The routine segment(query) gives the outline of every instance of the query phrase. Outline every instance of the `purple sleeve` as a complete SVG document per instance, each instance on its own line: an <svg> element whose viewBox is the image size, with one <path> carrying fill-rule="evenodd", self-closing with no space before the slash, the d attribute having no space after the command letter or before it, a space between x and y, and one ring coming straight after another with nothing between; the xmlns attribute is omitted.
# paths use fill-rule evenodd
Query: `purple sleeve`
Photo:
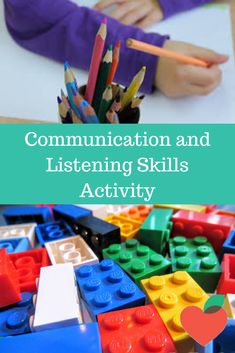
<svg viewBox="0 0 235 353"><path fill-rule="evenodd" d="M202 5L208 3L212 2L214 0L158 0L158 1L161 6L163 11L164 17L165 18L169 17L177 13L189 10Z"/></svg>
<svg viewBox="0 0 235 353"><path fill-rule="evenodd" d="M94 40L104 15L85 7L79 7L75 4L67 0L4 0L5 6L5 14L7 26L10 33L16 42L25 48L58 61L63 62L68 60L73 66L88 70L90 62ZM106 43L106 47L110 44L115 44L119 38L121 41L121 50L120 63L116 78L117 81L126 86L130 83L136 73L140 70L144 64L147 68L146 76L142 88L142 92L149 93L153 92L157 63L156 57L125 48L125 42L127 38L132 37L161 47L169 36L163 36L153 33L147 33L135 27L130 26L126 26L108 17L108 33Z"/></svg>

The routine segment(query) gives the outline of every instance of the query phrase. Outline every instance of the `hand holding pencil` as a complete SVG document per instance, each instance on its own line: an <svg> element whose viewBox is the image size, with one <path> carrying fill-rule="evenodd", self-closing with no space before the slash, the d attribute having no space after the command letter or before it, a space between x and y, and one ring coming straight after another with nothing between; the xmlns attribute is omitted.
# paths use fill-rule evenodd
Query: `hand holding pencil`
<svg viewBox="0 0 235 353"><path fill-rule="evenodd" d="M157 47L131 39L127 39L127 46L130 48L148 53L159 57L155 83L156 87L162 91L166 96L175 98L182 96L191 96L196 95L198 96L207 95L217 88L221 81L222 77L222 72L219 65L224 63L228 60L228 56L219 54L211 50L192 45L187 43L167 40L163 48Z"/></svg>

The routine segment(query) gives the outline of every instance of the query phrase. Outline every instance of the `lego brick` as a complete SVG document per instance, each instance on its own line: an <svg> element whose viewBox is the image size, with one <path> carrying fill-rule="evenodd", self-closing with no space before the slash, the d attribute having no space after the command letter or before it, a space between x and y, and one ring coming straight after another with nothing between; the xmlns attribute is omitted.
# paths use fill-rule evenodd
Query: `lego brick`
<svg viewBox="0 0 235 353"><path fill-rule="evenodd" d="M102 250L107 247L111 244L116 243L120 243L121 241L120 232L120 228L117 226L95 217L90 216L80 218L75 221L73 229L75 233L81 235L88 245L94 252L99 258L102 258Z"/></svg>
<svg viewBox="0 0 235 353"><path fill-rule="evenodd" d="M28 238L30 242L32 247L34 247L35 243L35 228L37 224L35 223L27 223L29 224L24 224L8 226L1 226L0 229L0 239L2 240L6 240L9 238L13 239L14 238L24 238L24 237Z"/></svg>
<svg viewBox="0 0 235 353"><path fill-rule="evenodd" d="M56 205L53 209L54 220L60 220L62 219L67 222L71 225L73 225L74 220L78 219L78 218L87 216L92 214L92 211L83 207L79 207L75 205L65 205L61 204L63 205Z"/></svg>
<svg viewBox="0 0 235 353"><path fill-rule="evenodd" d="M121 216L129 218L133 220L135 220L141 223L143 223L151 211L152 210L152 206L146 205L138 205L136 206L128 207L122 210L119 214Z"/></svg>
<svg viewBox="0 0 235 353"><path fill-rule="evenodd" d="M214 353L214 349L213 346L214 344L212 340L208 345L204 346L201 346L199 343L195 342L195 352L198 353Z"/></svg>
<svg viewBox="0 0 235 353"><path fill-rule="evenodd" d="M216 209L217 205L215 204L204 204L202 205L206 207L206 213L210 213L214 211Z"/></svg>
<svg viewBox="0 0 235 353"><path fill-rule="evenodd" d="M17 272L14 267L9 258L9 255L7 254L5 249L0 249L0 289L1 287L0 294L0 308L19 302L21 299L19 283L18 279Z"/></svg>
<svg viewBox="0 0 235 353"><path fill-rule="evenodd" d="M140 306L141 307L122 310L98 315L98 322L101 339L102 351L104 353L111 353L116 352L120 353L124 352L141 353L153 352L170 353L176 352L176 349L172 340L161 319L153 305Z"/></svg>
<svg viewBox="0 0 235 353"><path fill-rule="evenodd" d="M32 330L37 332L43 330L54 329L62 327L74 325L82 323L82 317L74 272L72 264L61 264L42 268L41 268L38 286L38 290L36 302L35 314L32 325Z"/></svg>
<svg viewBox="0 0 235 353"><path fill-rule="evenodd" d="M28 238L18 238L12 239L10 238L6 240L0 240L0 249L6 249L7 253L15 253L29 250L32 248L30 243L29 242Z"/></svg>
<svg viewBox="0 0 235 353"><path fill-rule="evenodd" d="M24 252L17 253L8 255L11 262L16 270L17 274L17 278L19 282L20 292L37 292L36 280L39 276L40 271L41 267L48 266L50 265L50 261L46 249L35 249Z"/></svg>
<svg viewBox="0 0 235 353"><path fill-rule="evenodd" d="M46 243L46 247L50 260L53 265L58 264L70 262L73 264L74 268L78 268L83 265L88 264L86 265L95 264L99 262L97 257L81 236L77 235L79 236L71 237L68 239L64 239Z"/></svg>
<svg viewBox="0 0 235 353"><path fill-rule="evenodd" d="M31 332L30 325L30 317L34 314L33 295L32 293L24 292L22 295L21 301L14 305L15 306L10 306L4 309L5 310L0 310L0 337L3 337L15 335Z"/></svg>
<svg viewBox="0 0 235 353"><path fill-rule="evenodd" d="M222 260L224 254L226 253L235 254L235 230L232 230L229 234L222 247L220 254L220 259Z"/></svg>
<svg viewBox="0 0 235 353"><path fill-rule="evenodd" d="M9 208L5 210L4 209L3 216L7 224L12 224L31 223L35 223L39 224L44 223L51 221L52 221L52 216L49 208L47 207L41 207L41 208L34 206L29 206L25 207L21 207Z"/></svg>
<svg viewBox="0 0 235 353"><path fill-rule="evenodd" d="M222 215L223 213L226 214L235 215L235 205L230 205L224 204L226 205L220 205L216 207L216 211L220 211Z"/></svg>
<svg viewBox="0 0 235 353"><path fill-rule="evenodd" d="M228 319L228 321L226 327L222 333L214 339L214 352L212 353L235 353L234 336L235 338L235 320L233 319Z"/></svg>
<svg viewBox="0 0 235 353"><path fill-rule="evenodd" d="M203 309L205 303L209 297L187 272L183 271L179 271L172 274L151 277L151 278L142 280L141 283L145 291L150 302L154 305L166 326L170 334L177 346L181 344L185 346L190 343L189 335L184 330L180 321L180 314L185 307L192 306L196 306Z"/></svg>
<svg viewBox="0 0 235 353"><path fill-rule="evenodd" d="M132 281L124 271L111 259L106 259L98 264L90 266L85 265L76 270L75 272L81 295L86 303L88 311L93 319L99 314L115 310L142 305L145 303L145 295Z"/></svg>
<svg viewBox="0 0 235 353"><path fill-rule="evenodd" d="M174 210L168 209L158 209L154 208L151 212L145 221L141 226L140 231L140 241L144 244L148 246L157 252L161 254L166 254L166 246L169 239L172 226L171 218Z"/></svg>
<svg viewBox="0 0 235 353"><path fill-rule="evenodd" d="M39 225L35 228L35 232L38 240L41 246L43 246L48 242L62 239L73 236L75 234L71 228L65 221L61 220L56 222L51 222Z"/></svg>
<svg viewBox="0 0 235 353"><path fill-rule="evenodd" d="M224 254L222 266L222 270L223 270L217 289L217 293L222 294L227 294L227 293L231 294L235 294L235 254Z"/></svg>
<svg viewBox="0 0 235 353"><path fill-rule="evenodd" d="M12 337L8 337L0 340L0 351L3 353L10 353L14 352L21 353L40 353L44 352L57 353L102 353L97 323L90 323L52 330L48 330L35 333L21 335Z"/></svg>
<svg viewBox="0 0 235 353"><path fill-rule="evenodd" d="M172 272L181 271L185 271L189 273L194 279L206 292L210 293L214 292L218 284L222 271L217 257L212 246L208 241L206 237L202 237L200 236L189 239L179 236L169 240L169 244L170 256L172 263Z"/></svg>
<svg viewBox="0 0 235 353"><path fill-rule="evenodd" d="M175 212L179 211L180 210L185 210L189 211L205 213L207 209L206 205L202 205L184 204L155 204L154 207L157 208L166 208L171 209Z"/></svg>
<svg viewBox="0 0 235 353"><path fill-rule="evenodd" d="M231 318L235 319L235 294L226 294L225 299L224 309L226 310L227 314L228 317Z"/></svg>
<svg viewBox="0 0 235 353"><path fill-rule="evenodd" d="M105 219L106 223L107 222L117 226L120 228L121 238L122 241L125 241L132 238L136 236L137 232L138 232L141 225L141 223L139 222L123 216L113 215L111 215L107 217Z"/></svg>
<svg viewBox="0 0 235 353"><path fill-rule="evenodd" d="M231 217L221 216L213 214L207 214L189 211L179 211L172 216L173 223L172 237L177 236L186 236L187 238L191 238L197 236L205 236L214 248L217 254L218 254L224 242L232 228L235 222L235 220Z"/></svg>
<svg viewBox="0 0 235 353"><path fill-rule="evenodd" d="M91 204L87 204L85 205L79 204L74 206L83 207L85 206L85 209L90 210L93 216L98 218L102 219L108 216L108 210L109 206L108 205L104 205L98 204L99 205Z"/></svg>
<svg viewBox="0 0 235 353"><path fill-rule="evenodd" d="M140 286L140 280L156 275L161 275L166 273L170 267L171 263L170 261L154 251L147 246L141 244L137 239L131 239L121 244L112 244L107 248L103 250L103 258L110 258L120 265L124 271L126 271L136 284Z"/></svg>

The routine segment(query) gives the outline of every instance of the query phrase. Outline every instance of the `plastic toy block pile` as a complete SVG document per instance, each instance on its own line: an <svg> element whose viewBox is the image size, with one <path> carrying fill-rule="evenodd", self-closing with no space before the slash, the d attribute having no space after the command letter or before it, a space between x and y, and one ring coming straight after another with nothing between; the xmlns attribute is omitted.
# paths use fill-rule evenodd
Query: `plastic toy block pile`
<svg viewBox="0 0 235 353"><path fill-rule="evenodd" d="M142 205L138 206L104 205L53 205L41 206L5 208L3 215L7 225L0 227L0 353L50 352L55 353L143 353L151 352L164 353L188 353L192 352L205 353L235 353L235 206L229 205ZM225 309L229 318L226 328L215 340L205 347L200 346L184 331L180 319L180 314L184 308L192 305L202 308L209 297L213 293L225 294Z"/></svg>

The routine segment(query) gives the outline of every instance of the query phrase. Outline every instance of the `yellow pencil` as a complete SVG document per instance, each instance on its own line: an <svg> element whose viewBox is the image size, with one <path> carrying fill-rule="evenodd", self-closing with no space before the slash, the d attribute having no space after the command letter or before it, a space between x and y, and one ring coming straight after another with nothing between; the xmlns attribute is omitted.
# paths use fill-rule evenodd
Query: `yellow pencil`
<svg viewBox="0 0 235 353"><path fill-rule="evenodd" d="M122 110L129 104L130 104L132 100L135 96L139 90L140 87L144 79L146 71L146 67L144 66L137 74L132 81L126 92L123 95L121 101L122 106Z"/></svg>

